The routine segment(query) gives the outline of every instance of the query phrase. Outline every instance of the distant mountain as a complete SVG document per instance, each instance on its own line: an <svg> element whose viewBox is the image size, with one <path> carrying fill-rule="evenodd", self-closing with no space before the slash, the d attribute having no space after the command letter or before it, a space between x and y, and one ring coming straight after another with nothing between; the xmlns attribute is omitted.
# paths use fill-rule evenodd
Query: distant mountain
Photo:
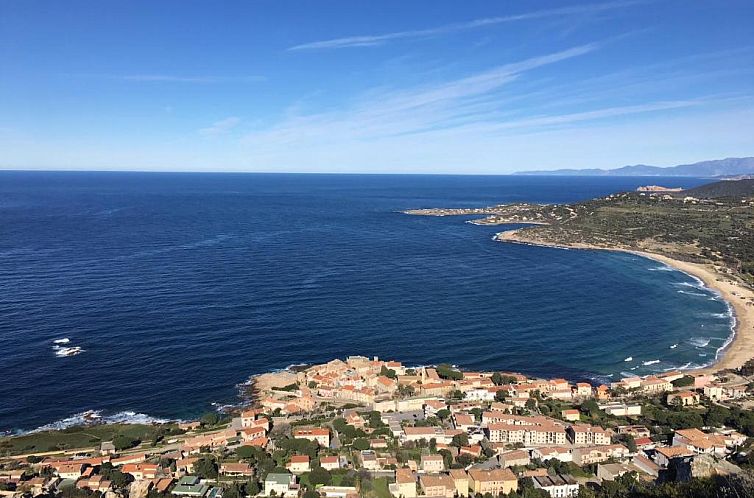
<svg viewBox="0 0 754 498"><path fill-rule="evenodd" d="M581 176L668 176L691 177L717 177L754 174L754 157L747 157L743 158L730 158L706 161L669 167L661 167L646 165L634 165L613 169L563 169L548 171L529 171L514 173L518 175L558 175Z"/></svg>
<svg viewBox="0 0 754 498"><path fill-rule="evenodd" d="M745 180L727 181L723 181L707 184L694 188L683 191L675 195L684 197L688 196L702 199L707 198L707 199L727 197L740 198L745 198L754 196L754 179L743 179Z"/></svg>

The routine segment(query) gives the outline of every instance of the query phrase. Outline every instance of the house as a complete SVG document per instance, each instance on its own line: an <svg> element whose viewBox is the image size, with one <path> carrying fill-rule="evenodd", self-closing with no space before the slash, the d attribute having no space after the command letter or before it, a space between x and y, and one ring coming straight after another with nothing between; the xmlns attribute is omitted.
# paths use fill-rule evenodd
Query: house
<svg viewBox="0 0 754 498"><path fill-rule="evenodd" d="M171 492L174 496L185 496L193 498L201 498L208 494L209 488L207 484L202 484L200 478L196 476L183 476L178 482Z"/></svg>
<svg viewBox="0 0 754 498"><path fill-rule="evenodd" d="M121 470L123 473L127 473L133 476L135 480L153 479L156 478L159 467L157 464L151 464L142 463L138 464L124 464Z"/></svg>
<svg viewBox="0 0 754 498"><path fill-rule="evenodd" d="M322 486L317 488L317 492L321 495L323 495L327 498L345 498L358 496L358 489L354 486Z"/></svg>
<svg viewBox="0 0 754 498"><path fill-rule="evenodd" d="M630 404L624 403L609 403L607 404L601 404L597 406L609 415L619 417L641 415L642 408L641 404L635 403Z"/></svg>
<svg viewBox="0 0 754 498"><path fill-rule="evenodd" d="M291 473L296 474L300 474L311 471L310 464L310 460L308 455L293 455L290 460L286 467Z"/></svg>
<svg viewBox="0 0 754 498"><path fill-rule="evenodd" d="M198 461L198 457L189 457L185 458L176 460L176 471L185 473L190 474L194 471L193 465Z"/></svg>
<svg viewBox="0 0 754 498"><path fill-rule="evenodd" d="M62 479L77 479L81 477L85 466L82 464L70 463L72 464L64 464L60 465L55 468L57 475Z"/></svg>
<svg viewBox="0 0 754 498"><path fill-rule="evenodd" d="M631 464L627 463L609 463L605 464L598 464L597 469L597 478L601 481L612 481L625 474L634 472L638 472L638 469Z"/></svg>
<svg viewBox="0 0 754 498"><path fill-rule="evenodd" d="M454 428L462 430L467 431L476 427L474 416L466 413L457 413L453 416Z"/></svg>
<svg viewBox="0 0 754 498"><path fill-rule="evenodd" d="M568 421L575 422L580 420L580 414L579 410L575 409L566 409L561 411L561 416L564 420Z"/></svg>
<svg viewBox="0 0 754 498"><path fill-rule="evenodd" d="M595 397L599 400L607 400L610 398L609 387L603 384L599 386L598 386L595 391Z"/></svg>
<svg viewBox="0 0 754 498"><path fill-rule="evenodd" d="M365 425L365 419L354 410L348 410L342 415L348 425L352 425L356 428L363 428Z"/></svg>
<svg viewBox="0 0 754 498"><path fill-rule="evenodd" d="M698 393L691 391L683 391L679 392L673 392L668 394L666 398L666 403L670 406L691 406L698 405L700 401L700 397Z"/></svg>
<svg viewBox="0 0 754 498"><path fill-rule="evenodd" d="M530 461L529 455L527 451L521 450L513 450L501 454L499 457L500 462L503 467L507 467L524 466L529 465Z"/></svg>
<svg viewBox="0 0 754 498"><path fill-rule="evenodd" d="M395 483L390 485L390 491L393 496L397 498L414 498L417 496L416 477L415 473L411 470L406 468L398 468L395 473Z"/></svg>
<svg viewBox="0 0 754 498"><path fill-rule="evenodd" d="M330 443L330 434L328 429L324 428L311 428L309 429L298 429L293 432L293 437L306 439L317 442L320 445L324 447L329 447Z"/></svg>
<svg viewBox="0 0 754 498"><path fill-rule="evenodd" d="M419 477L419 479L421 488L426 496L436 497L453 498L456 491L455 484L452 478L448 475L432 475L426 474Z"/></svg>
<svg viewBox="0 0 754 498"><path fill-rule="evenodd" d="M518 490L518 482L516 477L510 469L494 469L490 470L474 469L468 470L469 482L469 489L475 494L479 493L484 494L489 493L496 496L502 493L505 494Z"/></svg>
<svg viewBox="0 0 754 498"><path fill-rule="evenodd" d="M76 482L77 489L89 489L96 492L105 493L112 490L112 482L103 478L101 475L97 475L82 479ZM32 484L32 489L36 488L33 482ZM44 478L35 478L31 480L40 479L44 480Z"/></svg>
<svg viewBox="0 0 754 498"><path fill-rule="evenodd" d="M386 440L382 438L377 438L375 439L371 439L369 440L370 446L370 448L375 449L384 449L388 447L388 444Z"/></svg>
<svg viewBox="0 0 754 498"><path fill-rule="evenodd" d="M616 428L618 434L622 435L624 434L628 434L636 438L650 437L651 433L649 429L644 426L640 425L623 425Z"/></svg>
<svg viewBox="0 0 754 498"><path fill-rule="evenodd" d="M227 462L221 464L219 468L219 473L226 476L233 477L244 477L253 476L254 472L250 465L246 463L233 463Z"/></svg>
<svg viewBox="0 0 754 498"><path fill-rule="evenodd" d="M325 456L320 458L320 465L323 469L328 470L335 470L340 468L340 460L338 456Z"/></svg>
<svg viewBox="0 0 754 498"><path fill-rule="evenodd" d="M110 463L115 467L128 464L134 464L144 462L148 456L144 453L129 455L118 458L111 459ZM207 446L210 444L206 444Z"/></svg>
<svg viewBox="0 0 754 498"><path fill-rule="evenodd" d="M573 477L567 474L558 474L554 475L535 476L531 478L535 489L541 489L547 492L552 498L570 498L578 496L579 485Z"/></svg>
<svg viewBox="0 0 754 498"><path fill-rule="evenodd" d="M114 455L116 454L116 450L114 445L112 441L103 441L100 446L100 454L103 455Z"/></svg>
<svg viewBox="0 0 754 498"><path fill-rule="evenodd" d="M168 492L169 489L172 485L174 481L172 477L167 477L165 478L157 478L152 481L152 488L159 493L163 494Z"/></svg>
<svg viewBox="0 0 754 498"><path fill-rule="evenodd" d="M708 434L703 432L698 429L681 429L674 432L672 445L675 447L684 447L698 454L706 453L711 454L716 454L722 456L726 454L726 440L724 436L717 434Z"/></svg>
<svg viewBox="0 0 754 498"><path fill-rule="evenodd" d="M719 401L724 399L724 390L721 386L715 385L708 385L703 387L703 392L706 397L714 401Z"/></svg>
<svg viewBox="0 0 754 498"><path fill-rule="evenodd" d="M671 382L666 379L661 379L657 377L653 376L649 376L641 381L640 386L642 391L649 394L671 391L673 390L673 386Z"/></svg>
<svg viewBox="0 0 754 498"><path fill-rule="evenodd" d="M371 470L380 470L381 466L377 457L374 451L369 450L361 451L360 456L361 464L364 469Z"/></svg>
<svg viewBox="0 0 754 498"><path fill-rule="evenodd" d="M604 462L612 458L621 460L627 458L630 453L627 447L620 444L614 444L612 445L604 445L587 447L575 448L572 453L573 457L573 462L580 466Z"/></svg>
<svg viewBox="0 0 754 498"><path fill-rule="evenodd" d="M564 462L573 462L573 454L569 448L558 446L553 447L548 447L534 448L532 451L532 458L541 460L541 461L545 462L549 460L554 459Z"/></svg>
<svg viewBox="0 0 754 498"><path fill-rule="evenodd" d="M661 467L666 468L673 459L693 456L694 452L684 446L672 446L670 447L659 447L655 449L654 455L655 463Z"/></svg>
<svg viewBox="0 0 754 498"><path fill-rule="evenodd" d="M639 438L635 438L634 442L635 442L637 449L645 451L650 449L654 449L656 447L656 443L649 437L641 437Z"/></svg>
<svg viewBox="0 0 754 498"><path fill-rule="evenodd" d="M467 472L463 469L450 469L449 474L454 483L456 495L460 497L467 497L469 494L469 480Z"/></svg>
<svg viewBox="0 0 754 498"><path fill-rule="evenodd" d="M439 472L444 470L444 463L443 456L438 454L434 454L430 455L421 455L421 467L423 471L428 472Z"/></svg>
<svg viewBox="0 0 754 498"><path fill-rule="evenodd" d="M432 438L439 442L443 442L449 444L452 440L446 438L443 428L430 426L431 427L403 427L403 439L406 441L418 441L423 440L430 441Z"/></svg>
<svg viewBox="0 0 754 498"><path fill-rule="evenodd" d="M269 496L274 493L276 495L281 497L290 496L295 496L299 493L295 486L295 476L287 473L269 473L265 479L263 489L264 487L264 495Z"/></svg>
<svg viewBox="0 0 754 498"><path fill-rule="evenodd" d="M611 443L611 438L609 433L604 429L586 424L575 424L567 428L568 438L574 445L607 445Z"/></svg>
<svg viewBox="0 0 754 498"><path fill-rule="evenodd" d="M578 397L592 397L592 388L591 384L581 382L576 384L575 391L575 395Z"/></svg>

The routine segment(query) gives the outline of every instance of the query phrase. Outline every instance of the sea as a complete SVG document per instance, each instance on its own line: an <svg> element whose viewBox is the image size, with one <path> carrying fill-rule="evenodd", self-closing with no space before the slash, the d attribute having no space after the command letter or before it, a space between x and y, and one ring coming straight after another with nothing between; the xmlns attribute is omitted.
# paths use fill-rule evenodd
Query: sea
<svg viewBox="0 0 754 498"><path fill-rule="evenodd" d="M466 222L474 217L424 217L401 214L404 209L436 207L477 207L510 202L564 203L588 199L649 184L690 187L709 181L691 178L248 174L0 171L0 430L12 433L81 423L87 410L106 421L143 421L190 418L238 402L238 386L254 374L351 355L377 356L415 366L445 362L469 369L494 369L597 382L709 364L731 338L732 313L724 301L694 277L632 254L510 245L491 240L496 232L521 226L478 226Z"/></svg>

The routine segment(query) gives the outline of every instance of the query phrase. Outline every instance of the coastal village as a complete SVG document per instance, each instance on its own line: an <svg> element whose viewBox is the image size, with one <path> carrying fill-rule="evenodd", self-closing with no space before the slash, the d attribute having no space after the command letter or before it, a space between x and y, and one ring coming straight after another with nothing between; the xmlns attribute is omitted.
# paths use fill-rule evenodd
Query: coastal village
<svg viewBox="0 0 754 498"><path fill-rule="evenodd" d="M0 444L0 495L11 497L41 496L130 498L186 497L191 498L238 498L247 496L324 498L370 497L386 498L531 496L556 497L590 496L617 483L672 483L713 476L735 476L754 466L753 450L752 381L754 366L718 374L666 372L646 377L624 378L609 385L530 377L514 372L467 372L448 365L408 368L399 362L356 356L255 377L253 404L226 417L211 413L198 421L165 424L152 442L118 435L91 448L68 448L34 453Z"/></svg>

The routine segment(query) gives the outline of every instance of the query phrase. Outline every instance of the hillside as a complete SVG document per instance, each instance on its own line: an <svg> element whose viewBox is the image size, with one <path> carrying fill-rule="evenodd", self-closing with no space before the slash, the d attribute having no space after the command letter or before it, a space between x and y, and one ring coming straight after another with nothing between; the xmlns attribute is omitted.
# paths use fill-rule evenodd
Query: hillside
<svg viewBox="0 0 754 498"><path fill-rule="evenodd" d="M688 196L703 199L711 199L727 197L754 197L754 178L734 181L722 181L686 190L678 193L679 196Z"/></svg>
<svg viewBox="0 0 754 498"><path fill-rule="evenodd" d="M726 267L738 274L750 285L754 283L754 180L716 182L679 193L674 197L665 193L626 192L578 203L558 205L512 204L469 210L456 209L450 210L437 209L408 211L409 214L440 216L478 214L487 215L473 223L494 225L517 223L537 224L516 232L516 240L537 244L564 246L586 246L647 251L690 262L707 262ZM691 196L698 200L683 200Z"/></svg>
<svg viewBox="0 0 754 498"><path fill-rule="evenodd" d="M549 171L529 171L514 173L518 175L557 175L580 176L669 176L692 177L719 177L754 174L754 157L745 157L743 158L729 158L718 160L703 161L691 164L686 164L669 167L662 167L647 165L634 165L613 169L561 169Z"/></svg>

